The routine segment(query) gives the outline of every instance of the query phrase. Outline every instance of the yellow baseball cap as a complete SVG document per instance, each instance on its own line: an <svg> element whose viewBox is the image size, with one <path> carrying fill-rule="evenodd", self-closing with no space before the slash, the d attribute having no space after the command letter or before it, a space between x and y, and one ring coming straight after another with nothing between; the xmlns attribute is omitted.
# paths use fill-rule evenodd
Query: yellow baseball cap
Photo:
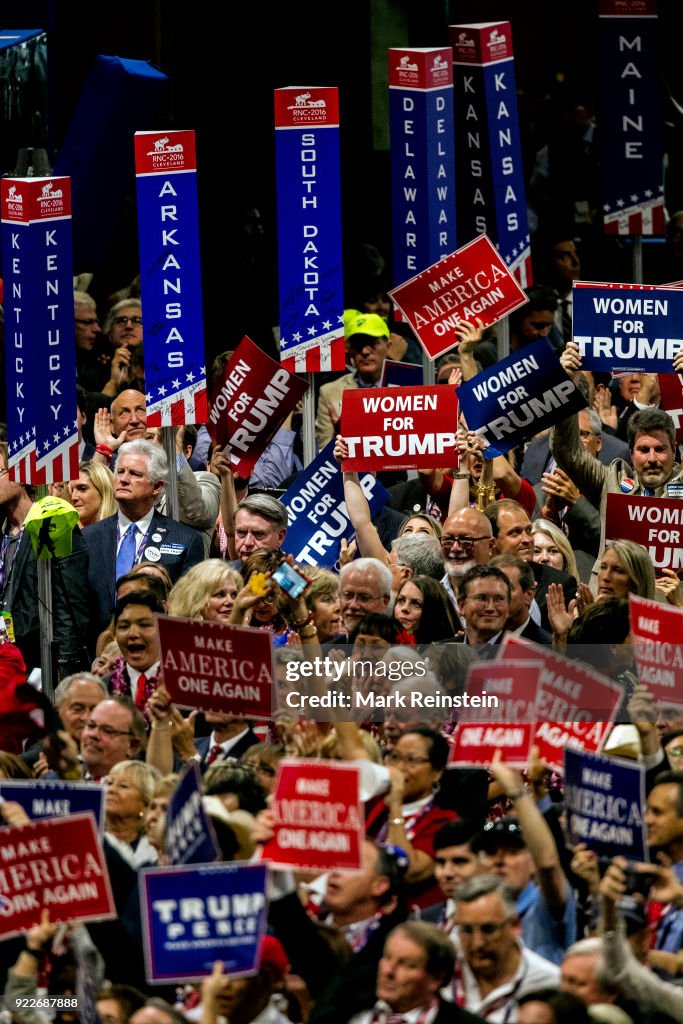
<svg viewBox="0 0 683 1024"><path fill-rule="evenodd" d="M346 322L345 320L345 336L347 340L357 334L362 334L373 337L379 338L383 337L387 339L390 335L390 330L388 324L383 318L376 314L372 313L366 314L362 313Z"/></svg>

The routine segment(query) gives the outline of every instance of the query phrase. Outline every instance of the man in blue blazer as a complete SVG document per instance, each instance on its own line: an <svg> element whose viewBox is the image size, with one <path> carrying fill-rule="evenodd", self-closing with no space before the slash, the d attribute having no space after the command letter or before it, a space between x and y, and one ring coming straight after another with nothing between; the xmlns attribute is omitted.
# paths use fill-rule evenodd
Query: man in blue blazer
<svg viewBox="0 0 683 1024"><path fill-rule="evenodd" d="M195 530L158 513L155 507L168 479L168 462L165 452L159 447L145 440L135 440L121 445L115 471L115 496L119 506L118 513L84 529L83 536L89 556L89 587L91 606L91 628L95 637L109 624L115 604L115 580L141 561L157 562L165 566L174 582L190 568L205 558L201 535Z"/></svg>

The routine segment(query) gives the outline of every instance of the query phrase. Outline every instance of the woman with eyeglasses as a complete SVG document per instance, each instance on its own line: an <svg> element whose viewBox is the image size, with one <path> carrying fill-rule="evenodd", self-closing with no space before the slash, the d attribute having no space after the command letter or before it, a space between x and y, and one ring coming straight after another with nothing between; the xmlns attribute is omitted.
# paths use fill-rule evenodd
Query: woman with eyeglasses
<svg viewBox="0 0 683 1024"><path fill-rule="evenodd" d="M146 835L146 811L154 796L157 785L161 777L159 771L148 764L133 760L123 760L111 768L107 777L105 801L105 838L130 865L136 868L156 863L158 858L157 850L153 847Z"/></svg>
<svg viewBox="0 0 683 1024"><path fill-rule="evenodd" d="M423 907L431 906L442 898L434 876L434 858L433 839L440 826L458 818L454 812L435 805L435 795L448 760L449 748L446 739L439 733L427 727L417 726L406 730L384 759L389 771L391 787L384 799L384 806L376 805L369 810L366 821L366 830L369 836L383 842L387 842L405 851L409 861L406 877L408 902Z"/></svg>

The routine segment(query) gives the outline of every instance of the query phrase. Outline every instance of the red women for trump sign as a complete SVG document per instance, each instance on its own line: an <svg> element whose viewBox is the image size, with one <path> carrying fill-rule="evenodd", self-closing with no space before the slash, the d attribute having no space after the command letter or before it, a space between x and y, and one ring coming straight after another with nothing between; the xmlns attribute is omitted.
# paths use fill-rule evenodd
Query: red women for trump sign
<svg viewBox="0 0 683 1024"><path fill-rule="evenodd" d="M361 844L364 833L363 813L359 795L360 772L357 767L332 761L292 760L280 761L271 811L274 817L275 835L264 847L262 857L276 866L306 870L348 869L359 870L361 866Z"/></svg>
<svg viewBox="0 0 683 1024"><path fill-rule="evenodd" d="M455 438L458 422L458 402L455 388L439 385L433 386L350 389L344 392L342 402L341 432L348 446L349 456L342 464L342 471L451 467L459 464Z"/></svg>

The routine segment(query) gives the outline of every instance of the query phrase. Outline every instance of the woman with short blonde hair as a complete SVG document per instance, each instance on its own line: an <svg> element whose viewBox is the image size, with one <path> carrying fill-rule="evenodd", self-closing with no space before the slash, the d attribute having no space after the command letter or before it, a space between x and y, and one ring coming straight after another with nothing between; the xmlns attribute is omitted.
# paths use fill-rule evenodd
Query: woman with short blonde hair
<svg viewBox="0 0 683 1024"><path fill-rule="evenodd" d="M157 862L157 853L145 835L145 812L153 798L161 775L157 769L143 761L125 760L114 765L108 774L105 795L105 838L131 866L136 867Z"/></svg>
<svg viewBox="0 0 683 1024"><path fill-rule="evenodd" d="M168 606L169 615L178 616L199 620L217 621L227 623L236 597L243 584L242 576L220 559L207 559L191 568L187 573L176 582L169 595Z"/></svg>

